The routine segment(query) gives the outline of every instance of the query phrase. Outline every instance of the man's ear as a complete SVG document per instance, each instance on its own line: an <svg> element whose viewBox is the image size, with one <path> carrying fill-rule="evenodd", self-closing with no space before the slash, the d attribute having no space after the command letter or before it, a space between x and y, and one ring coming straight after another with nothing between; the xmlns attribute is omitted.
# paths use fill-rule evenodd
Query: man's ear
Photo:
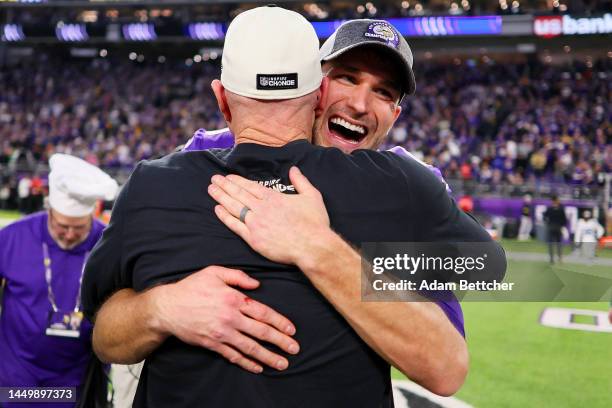
<svg viewBox="0 0 612 408"><path fill-rule="evenodd" d="M397 104L394 109L394 115L393 124L397 120L400 115L402 111L402 109L401 105Z"/></svg>
<svg viewBox="0 0 612 408"><path fill-rule="evenodd" d="M329 86L329 78L326 76L324 76L321 83L317 96L317 104L315 108L315 112L317 115L325 109L327 105L327 101Z"/></svg>
<svg viewBox="0 0 612 408"><path fill-rule="evenodd" d="M218 104L219 109L223 115L227 123L230 124L232 119L231 113L228 105L224 86L222 84L218 79L212 80L211 87L212 89Z"/></svg>

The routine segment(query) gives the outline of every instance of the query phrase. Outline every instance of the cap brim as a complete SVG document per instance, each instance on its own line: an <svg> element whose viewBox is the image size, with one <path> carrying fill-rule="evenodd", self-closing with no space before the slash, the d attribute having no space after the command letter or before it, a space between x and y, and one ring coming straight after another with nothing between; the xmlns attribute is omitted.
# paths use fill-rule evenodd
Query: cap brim
<svg viewBox="0 0 612 408"><path fill-rule="evenodd" d="M381 50L383 50L395 59L397 63L401 66L406 78L405 85L406 90L403 90L403 94L411 95L415 93L416 87L416 83L414 73L412 69L404 58L394 49L378 41L360 41L360 42L346 46L320 59L322 62L334 59L352 49L367 45L375 46Z"/></svg>

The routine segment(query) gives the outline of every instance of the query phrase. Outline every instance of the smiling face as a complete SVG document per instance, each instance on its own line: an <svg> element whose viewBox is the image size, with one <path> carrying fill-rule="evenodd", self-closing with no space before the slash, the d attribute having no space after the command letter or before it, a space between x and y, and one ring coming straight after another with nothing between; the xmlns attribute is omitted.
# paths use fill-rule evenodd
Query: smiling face
<svg viewBox="0 0 612 408"><path fill-rule="evenodd" d="M314 144L326 147L336 147L348 153L356 149L375 149L382 143L401 112L401 108L398 104L401 94L401 85L392 78L399 78L399 70L385 58L385 54L371 47L363 46L346 52L338 57L323 64L323 70L329 79L329 86L326 106L318 110L314 128Z"/></svg>

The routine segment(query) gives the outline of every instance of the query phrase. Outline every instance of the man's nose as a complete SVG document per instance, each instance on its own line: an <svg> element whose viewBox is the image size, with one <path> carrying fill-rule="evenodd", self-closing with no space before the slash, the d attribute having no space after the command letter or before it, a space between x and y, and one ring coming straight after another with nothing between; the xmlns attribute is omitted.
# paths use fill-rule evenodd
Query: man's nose
<svg viewBox="0 0 612 408"><path fill-rule="evenodd" d="M370 95L370 92L367 86L363 85L360 85L355 87L351 90L351 94L348 100L348 105L355 113L362 114L367 113L368 109L368 99Z"/></svg>
<svg viewBox="0 0 612 408"><path fill-rule="evenodd" d="M70 241L76 240L77 234L73 228L68 228L65 233L64 235L64 239Z"/></svg>

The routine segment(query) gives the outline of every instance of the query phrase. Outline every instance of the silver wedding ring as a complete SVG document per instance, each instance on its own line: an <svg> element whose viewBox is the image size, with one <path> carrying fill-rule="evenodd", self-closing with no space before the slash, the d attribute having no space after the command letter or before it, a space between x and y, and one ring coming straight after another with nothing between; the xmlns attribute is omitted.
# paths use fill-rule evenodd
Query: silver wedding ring
<svg viewBox="0 0 612 408"><path fill-rule="evenodd" d="M239 218L242 223L245 223L245 219L247 214L250 210L248 207L244 206L241 210Z"/></svg>

